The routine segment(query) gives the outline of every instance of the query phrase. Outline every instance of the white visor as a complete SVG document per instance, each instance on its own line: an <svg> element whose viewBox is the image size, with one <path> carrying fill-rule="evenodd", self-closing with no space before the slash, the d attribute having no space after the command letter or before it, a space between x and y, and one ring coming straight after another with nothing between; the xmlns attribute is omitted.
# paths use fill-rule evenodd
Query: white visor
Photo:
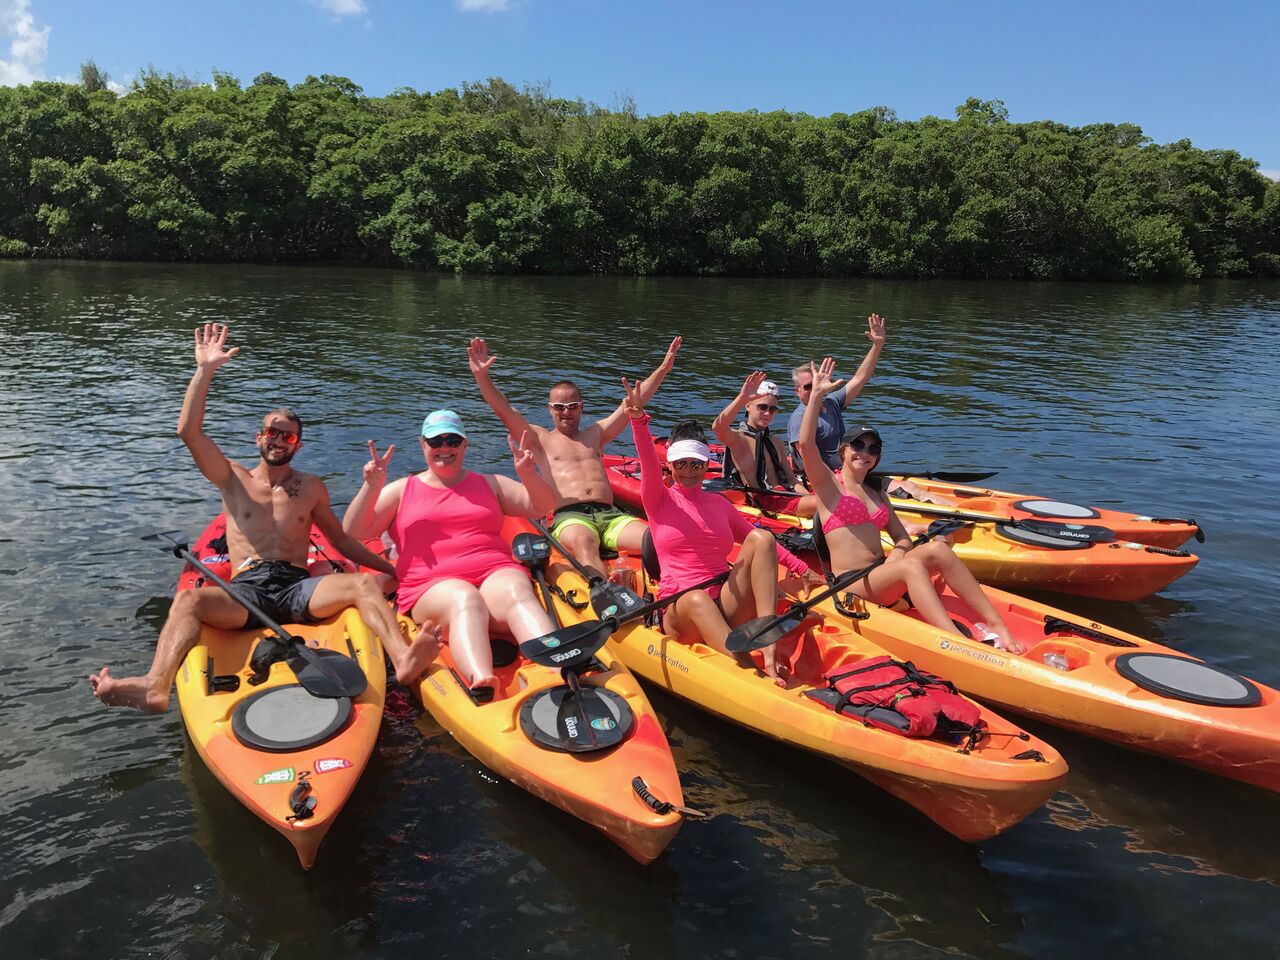
<svg viewBox="0 0 1280 960"><path fill-rule="evenodd" d="M667 462L673 462L686 459L695 459L707 462L711 460L709 447L704 443L694 440L681 440L670 444L667 449Z"/></svg>

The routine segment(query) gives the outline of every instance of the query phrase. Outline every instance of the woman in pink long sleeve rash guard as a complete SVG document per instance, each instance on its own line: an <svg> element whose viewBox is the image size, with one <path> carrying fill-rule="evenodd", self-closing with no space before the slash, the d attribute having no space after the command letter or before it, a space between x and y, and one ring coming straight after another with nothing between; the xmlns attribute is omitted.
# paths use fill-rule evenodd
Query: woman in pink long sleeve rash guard
<svg viewBox="0 0 1280 960"><path fill-rule="evenodd" d="M675 483L669 487L662 482L662 470L639 395L624 379L627 410L641 466L642 500L662 569L658 595L659 600L726 570L734 543L741 543L741 551L723 587L691 591L666 608L663 630L687 641L699 639L723 653L729 654L724 644L730 630L752 618L776 614L779 561L797 575L808 571L805 563L778 545L771 532L751 525L724 497L701 490L709 454L705 442L686 440L670 444L668 455ZM765 671L785 686L774 659L773 645L763 650Z"/></svg>

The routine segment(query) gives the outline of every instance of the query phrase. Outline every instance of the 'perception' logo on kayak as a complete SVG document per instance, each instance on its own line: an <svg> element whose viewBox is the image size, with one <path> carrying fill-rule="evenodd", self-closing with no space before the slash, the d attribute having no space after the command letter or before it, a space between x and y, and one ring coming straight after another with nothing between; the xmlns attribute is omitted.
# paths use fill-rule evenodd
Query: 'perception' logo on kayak
<svg viewBox="0 0 1280 960"><path fill-rule="evenodd" d="M325 758L316 760L313 764L313 769L316 774L323 774L337 770L348 769L354 765L349 760L342 758Z"/></svg>
<svg viewBox="0 0 1280 960"><path fill-rule="evenodd" d="M648 654L661 660L666 664L683 672L689 672L689 667L677 659L666 654L659 650L653 644L649 644L647 651Z"/></svg>
<svg viewBox="0 0 1280 960"><path fill-rule="evenodd" d="M976 650L961 644L954 644L946 638L940 640L940 649L947 652L957 653L979 661L1001 667L1007 666L1007 661L984 650Z"/></svg>
<svg viewBox="0 0 1280 960"><path fill-rule="evenodd" d="M264 774L257 778L256 783L259 785L269 784L288 783L293 782L295 778L295 768L291 767L287 767L274 770Z"/></svg>

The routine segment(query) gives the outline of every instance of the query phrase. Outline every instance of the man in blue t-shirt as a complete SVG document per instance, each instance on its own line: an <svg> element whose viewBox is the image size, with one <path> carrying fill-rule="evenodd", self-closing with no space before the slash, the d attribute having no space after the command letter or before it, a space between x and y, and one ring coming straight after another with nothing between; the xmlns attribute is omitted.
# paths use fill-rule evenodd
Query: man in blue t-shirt
<svg viewBox="0 0 1280 960"><path fill-rule="evenodd" d="M872 345L853 377L843 387L824 398L819 418L817 444L826 463L834 470L839 470L838 446L845 429L843 413L849 404L862 390L872 375L885 342L885 322L877 313L868 317L868 328L865 334ZM795 448L806 406L812 388L813 374L810 363L794 367L792 378L800 404L792 413L788 422L788 442L791 447L793 462L799 466L800 458Z"/></svg>

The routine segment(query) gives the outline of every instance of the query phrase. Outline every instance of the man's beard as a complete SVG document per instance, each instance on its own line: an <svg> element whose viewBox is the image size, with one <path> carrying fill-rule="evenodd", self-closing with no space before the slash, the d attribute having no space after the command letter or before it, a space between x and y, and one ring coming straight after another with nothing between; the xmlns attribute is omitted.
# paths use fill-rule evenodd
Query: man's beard
<svg viewBox="0 0 1280 960"><path fill-rule="evenodd" d="M271 453L264 447L260 449L260 453L263 460L270 466L280 466L288 464L297 452L297 446L286 450L282 453Z"/></svg>

